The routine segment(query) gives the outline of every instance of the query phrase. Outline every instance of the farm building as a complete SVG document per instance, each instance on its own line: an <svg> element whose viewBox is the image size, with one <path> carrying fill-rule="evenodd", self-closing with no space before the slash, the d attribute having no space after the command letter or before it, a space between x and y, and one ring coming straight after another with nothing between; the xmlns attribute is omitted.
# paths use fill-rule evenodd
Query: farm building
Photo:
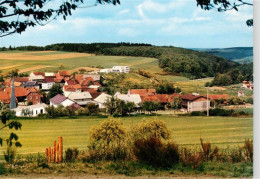
<svg viewBox="0 0 260 179"><path fill-rule="evenodd" d="M93 102L92 99L92 97L89 92L70 92L67 97L69 99L73 101L79 105L82 106L84 106L91 102Z"/></svg>
<svg viewBox="0 0 260 179"><path fill-rule="evenodd" d="M199 111L204 111L208 109L206 108L210 106L210 100L205 96L199 95L185 94L180 97L182 100L182 107L186 110L188 111L186 112Z"/></svg>
<svg viewBox="0 0 260 179"><path fill-rule="evenodd" d="M113 66L112 69L113 72L118 73L129 73L130 71L130 67L128 66Z"/></svg>

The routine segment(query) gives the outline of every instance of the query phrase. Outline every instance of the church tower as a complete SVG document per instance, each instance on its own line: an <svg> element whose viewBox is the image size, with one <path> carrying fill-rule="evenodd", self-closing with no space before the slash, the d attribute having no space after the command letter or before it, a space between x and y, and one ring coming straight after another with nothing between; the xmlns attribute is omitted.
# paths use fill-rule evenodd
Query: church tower
<svg viewBox="0 0 260 179"><path fill-rule="evenodd" d="M13 109L17 107L16 104L15 90L14 81L14 77L12 77L12 84L11 89L12 87L11 93L10 108L11 109Z"/></svg>

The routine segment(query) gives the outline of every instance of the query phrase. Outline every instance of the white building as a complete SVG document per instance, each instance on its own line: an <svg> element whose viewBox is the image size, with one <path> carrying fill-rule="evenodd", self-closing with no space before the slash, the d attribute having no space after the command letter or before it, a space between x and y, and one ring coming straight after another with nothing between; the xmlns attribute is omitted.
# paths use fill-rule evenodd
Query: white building
<svg viewBox="0 0 260 179"><path fill-rule="evenodd" d="M55 83L54 79L52 78L45 78L43 82L42 83L42 89L45 90L49 90Z"/></svg>
<svg viewBox="0 0 260 179"><path fill-rule="evenodd" d="M89 103L93 102L92 99L92 97L89 92L71 92L67 97L71 100L75 102L79 105L85 106L86 105Z"/></svg>
<svg viewBox="0 0 260 179"><path fill-rule="evenodd" d="M38 72L32 72L31 74L30 72L29 79L31 81L44 80L45 78L43 74L44 73Z"/></svg>
<svg viewBox="0 0 260 179"><path fill-rule="evenodd" d="M45 72L45 77L55 77L55 73L53 72Z"/></svg>
<svg viewBox="0 0 260 179"><path fill-rule="evenodd" d="M116 72L121 73L129 73L130 71L130 67L128 66L113 66L112 69L112 71L116 73Z"/></svg>
<svg viewBox="0 0 260 179"><path fill-rule="evenodd" d="M116 92L114 96L121 100L122 100L126 102L131 102L135 103L136 106L139 107L139 105L142 101L140 95L138 94L121 94L120 92Z"/></svg>
<svg viewBox="0 0 260 179"><path fill-rule="evenodd" d="M103 93L101 94L93 100L98 104L100 109L106 108L104 104L105 104L106 101L112 97L112 96L105 93Z"/></svg>
<svg viewBox="0 0 260 179"><path fill-rule="evenodd" d="M22 114L22 111L26 110L30 111L31 114L28 116L37 116L37 115L46 113L45 109L47 106L47 105L43 103L39 103L39 104L27 106L19 106L16 108L12 110L15 111L17 117L18 116L20 117L25 115Z"/></svg>

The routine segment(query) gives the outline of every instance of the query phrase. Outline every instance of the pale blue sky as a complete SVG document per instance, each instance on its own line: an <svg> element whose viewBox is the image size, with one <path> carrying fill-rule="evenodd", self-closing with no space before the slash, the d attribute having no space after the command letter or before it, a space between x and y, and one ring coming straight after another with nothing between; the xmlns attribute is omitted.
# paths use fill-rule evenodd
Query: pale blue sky
<svg viewBox="0 0 260 179"><path fill-rule="evenodd" d="M107 5L99 5L94 7L78 9L65 22L61 17L45 26L41 27L31 28L20 35L18 34L0 38L0 46L13 46L36 45L41 46L56 43L81 43L104 42L125 42L148 43L155 45L169 45L188 48L213 48L245 46L253 46L253 28L245 26L246 20L253 17L253 7L242 7L239 12L232 11L221 13L213 11L204 11L196 6L196 0L121 0L121 5L117 6ZM90 5L96 2L92 0L84 0Z"/></svg>

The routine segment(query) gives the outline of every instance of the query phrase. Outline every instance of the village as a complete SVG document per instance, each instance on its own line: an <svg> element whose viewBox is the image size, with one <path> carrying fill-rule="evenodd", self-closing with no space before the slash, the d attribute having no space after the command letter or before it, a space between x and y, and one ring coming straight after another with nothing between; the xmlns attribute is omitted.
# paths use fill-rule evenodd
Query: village
<svg viewBox="0 0 260 179"><path fill-rule="evenodd" d="M185 93L160 94L154 89L129 89L126 94L121 93L118 91L111 95L101 91L102 87L100 79L105 77L101 74L114 73L130 73L130 67L126 66L115 66L111 68L102 69L98 72L91 72L80 74L72 74L68 71L63 70L56 73L52 72L31 72L28 77L8 77L5 81L0 83L1 90L0 93L0 102L5 105L9 106L14 111L16 116L21 117L25 116L34 117L46 113L46 109L48 106L57 107L62 106L71 110L74 112L81 108L85 107L89 104L94 105L102 111L106 113L109 111L107 104L111 98L123 101L127 104L132 103L132 109L130 109L129 113L134 114L137 112L141 112L150 111L148 112L163 111L170 108L173 111L178 111L182 114L185 114L193 112L209 111L209 109L222 106L229 107L229 105L241 105L249 102L241 100L236 102L227 94L213 94L201 95L197 93ZM48 99L48 93L55 85L60 87L61 91ZM243 81L241 87L249 90L253 90L253 83L249 81ZM245 97L244 91L238 91L237 99ZM142 106L147 106L143 110ZM249 104L244 106L251 106Z"/></svg>

